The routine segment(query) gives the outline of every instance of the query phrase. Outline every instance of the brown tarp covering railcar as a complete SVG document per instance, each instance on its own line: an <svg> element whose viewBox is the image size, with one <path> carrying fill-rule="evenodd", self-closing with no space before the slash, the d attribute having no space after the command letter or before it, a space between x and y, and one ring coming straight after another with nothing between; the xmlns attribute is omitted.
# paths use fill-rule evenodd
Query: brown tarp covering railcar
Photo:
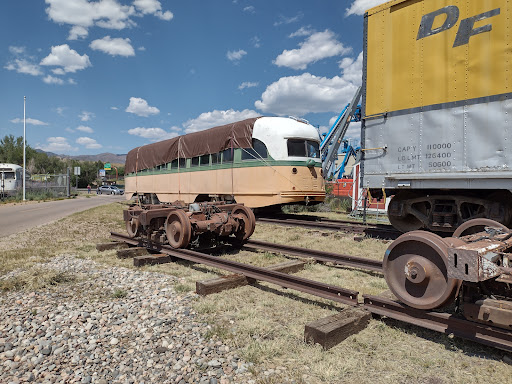
<svg viewBox="0 0 512 384"><path fill-rule="evenodd" d="M198 132L196 132L151 144L135 148L127 154L125 166L125 174L133 173L145 169L168 163L178 158L189 158L209 154L217 153L228 148L252 148L252 135L254 124L258 118L252 118Z"/></svg>

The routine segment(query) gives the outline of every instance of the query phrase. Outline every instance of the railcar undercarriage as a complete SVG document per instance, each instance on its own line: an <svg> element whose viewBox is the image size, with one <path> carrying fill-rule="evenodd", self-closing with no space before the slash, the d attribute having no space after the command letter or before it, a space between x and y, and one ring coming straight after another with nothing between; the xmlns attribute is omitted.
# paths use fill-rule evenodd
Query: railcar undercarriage
<svg viewBox="0 0 512 384"><path fill-rule="evenodd" d="M174 248L199 248L215 246L222 242L223 238L234 236L241 242L247 240L254 232L256 220L252 210L241 204L227 204L220 202L214 203L206 202L187 205L180 201L169 204L134 204L122 213L126 224L127 233L131 237L141 237L164 244L168 244Z"/></svg>
<svg viewBox="0 0 512 384"><path fill-rule="evenodd" d="M426 229L436 232L444 232L451 233L466 221L479 218L487 218L508 226L512 223L512 194L508 191L503 190L490 193L486 191L465 191L461 190L445 191L435 191L403 190L395 193L389 204L388 215L391 224L400 231L405 232L422 229ZM378 195L382 191L374 190L371 196Z"/></svg>
<svg viewBox="0 0 512 384"><path fill-rule="evenodd" d="M423 231L413 231L402 235L392 243L386 252L383 264L384 275L389 288L400 301L413 308L428 310L447 306L457 300L457 307L462 308L462 314L469 320L512 330L512 230L499 223L486 219L476 219L467 222L457 229L453 237L442 238L434 233Z"/></svg>

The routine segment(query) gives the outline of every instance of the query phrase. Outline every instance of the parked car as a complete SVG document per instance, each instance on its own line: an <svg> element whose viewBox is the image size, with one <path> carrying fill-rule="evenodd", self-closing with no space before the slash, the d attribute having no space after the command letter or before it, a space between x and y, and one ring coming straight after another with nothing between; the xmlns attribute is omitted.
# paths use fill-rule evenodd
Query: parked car
<svg viewBox="0 0 512 384"><path fill-rule="evenodd" d="M97 194L103 194L122 195L124 194L124 190L117 187L118 186L102 185L104 186L100 186L97 190Z"/></svg>

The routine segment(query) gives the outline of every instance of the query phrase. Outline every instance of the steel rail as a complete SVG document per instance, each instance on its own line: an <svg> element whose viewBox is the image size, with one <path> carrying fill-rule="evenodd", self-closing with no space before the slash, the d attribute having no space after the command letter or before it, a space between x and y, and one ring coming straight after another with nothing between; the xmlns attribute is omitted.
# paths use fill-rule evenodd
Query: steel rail
<svg viewBox="0 0 512 384"><path fill-rule="evenodd" d="M277 252L305 258L312 258L321 262L328 262L336 264L383 273L382 261L353 256L346 255L302 248L286 245L271 243L253 239L249 239L243 246L246 248L256 249L260 249L272 252Z"/></svg>
<svg viewBox="0 0 512 384"><path fill-rule="evenodd" d="M310 228L330 230L338 231L342 231L367 235L385 239L395 239L402 234L402 233L392 228L375 226L367 226L357 223L333 222L328 222L307 220L289 219L267 218L259 217L257 221L264 223L288 226L296 226Z"/></svg>
<svg viewBox="0 0 512 384"><path fill-rule="evenodd" d="M132 238L122 234L111 232L111 238L120 241L136 246L145 247L152 250L167 254L174 257L205 265L222 269L238 274L242 274L246 277L275 284L283 287L292 289L337 302L354 306L358 306L358 292L291 275L251 265L228 260L199 252L186 249L175 249L167 245L152 242L146 239Z"/></svg>
<svg viewBox="0 0 512 384"><path fill-rule="evenodd" d="M408 307L394 301L381 297L369 295L363 295L364 301L363 308L373 313L431 330L450 335L451 333L455 336L507 351L512 352L512 332L485 324L481 324L455 317L446 313L429 312Z"/></svg>

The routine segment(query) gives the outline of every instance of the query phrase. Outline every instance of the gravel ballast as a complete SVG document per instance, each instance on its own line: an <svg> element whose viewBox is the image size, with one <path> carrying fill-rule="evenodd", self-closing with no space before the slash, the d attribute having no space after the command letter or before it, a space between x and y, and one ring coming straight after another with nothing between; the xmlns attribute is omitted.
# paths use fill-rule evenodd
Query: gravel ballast
<svg viewBox="0 0 512 384"><path fill-rule="evenodd" d="M209 328L191 308L190 302L196 298L194 293L176 293L172 287L177 281L176 277L152 272L144 272L118 267L107 267L69 255L62 255L38 267L65 272L76 278L74 282L36 291L9 291L0 295L0 383L34 382L41 383L202 383L255 383L252 363L243 362L231 348L215 338L206 337ZM14 278L19 271L13 271L1 279Z"/></svg>

